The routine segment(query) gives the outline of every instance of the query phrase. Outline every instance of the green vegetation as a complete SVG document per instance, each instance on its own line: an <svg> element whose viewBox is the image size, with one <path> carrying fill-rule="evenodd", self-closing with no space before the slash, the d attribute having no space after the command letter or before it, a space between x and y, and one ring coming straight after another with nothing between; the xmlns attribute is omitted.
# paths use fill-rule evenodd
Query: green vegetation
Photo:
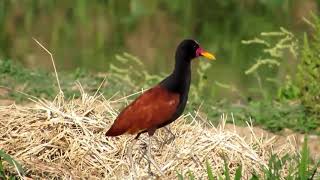
<svg viewBox="0 0 320 180"><path fill-rule="evenodd" d="M231 104L224 100L215 100L207 99L201 110L208 114L209 119L218 119L222 112L232 112L237 123L242 123L251 116L254 124L262 126L273 131L277 131L285 128L289 128L301 132L313 132L318 133L319 120L315 118L319 115L317 110L310 110L306 100L311 100L314 104L314 99L307 99L306 96L311 97L302 92L300 84L303 81L290 77L286 83L277 84L278 93L272 96L268 92L254 91L260 94L260 100L249 100L244 104ZM153 76L144 69L144 65L134 56L125 53L116 57L121 63L117 65L111 65L108 74L97 75L81 69L78 69L72 73L68 73L64 72L60 73L61 83L66 96L70 97L79 95L75 87L74 81L76 80L81 82L87 92L94 93L105 77L107 77L105 82L101 91L108 97L115 95L123 96L140 90L141 86L146 89L163 77L161 76ZM58 91L53 74L24 68L20 65L7 60L8 61L0 61L1 86L10 87L12 90L9 97L19 100L25 100L25 95L16 90L38 97L52 98ZM320 162L314 162L310 160L306 140L300 156L287 155L283 157L272 156L269 162L268 167L264 169L263 174L259 175L253 172L251 179L278 179L282 169L289 164L289 174L285 175L285 179L311 179L317 173L316 169L320 166ZM204 98L201 92L205 91L206 72L210 64L205 63L198 68L197 74L200 80L192 84L193 91L190 96L189 112L199 107ZM209 179L232 179L226 161L223 175L217 176L218 173L213 171L209 163L205 164L207 168L207 174ZM298 77L305 77L309 71L304 70L302 74L302 68L308 68L310 64L305 64L305 58L314 57L309 55L302 57L299 67ZM312 53L313 51L307 43L316 46L317 42L312 38L309 43L305 37L301 52ZM14 179L18 176L8 173L0 163L0 174L3 178ZM177 172L178 179L196 179L191 170L186 174L181 174ZM242 179L241 166L238 166L234 180ZM0 151L0 156L12 166L12 161ZM232 85L219 84L229 90L234 90ZM268 79L261 78L261 82L268 83ZM267 65L257 69L262 69L269 68ZM313 84L312 78L308 84ZM246 97L241 95L240 98ZM319 88L315 86L312 88Z"/></svg>
<svg viewBox="0 0 320 180"><path fill-rule="evenodd" d="M259 125L274 132L287 128L300 132L309 132L319 134L319 121L304 100L306 96L301 93L304 87L296 85L299 81L293 75L287 74L286 84L267 76L267 71L275 72L279 71L285 57L291 55L294 57L298 57L300 53L299 42L293 35L293 34L281 28L280 32L266 33L262 33L261 38L257 38L244 42L251 46L257 43L263 45L261 49L262 59L261 58L245 72L249 75L253 75L256 79L259 88L250 90L251 96L247 97L239 92L235 86L216 82L216 84L227 91L237 95L241 103L231 103L227 99L211 98L212 94L207 90L208 80L208 71L213 64L204 62L199 64L194 75L198 79L193 82L191 87L189 104L186 110L190 112L197 110L202 103L201 111L206 113L211 121L218 123L218 118L223 113L232 113L237 124L245 124L250 116L254 125ZM145 68L145 66L138 58L127 53L124 53L120 55L116 55L117 64L111 64L107 74L94 74L82 69L77 69L73 73L59 72L63 91L67 97L79 96L79 93L75 87L75 81L79 81L87 92L95 93L101 82L107 78L100 91L107 97L114 97L114 95L120 97L148 88L161 80L166 75L151 75ZM31 95L53 98L57 91L53 74L43 72L36 70L29 70L17 65L11 61L0 61L0 68L1 76L3 80L1 85L13 89L10 94L11 97L20 100L26 96L16 91L18 90ZM307 75L305 70L300 70L297 76L301 77ZM319 87L317 80L311 79L314 85L314 88ZM306 52L306 47L302 46L302 53ZM268 90L265 86L273 87L273 90ZM304 63L303 56L300 65ZM267 66L271 61L271 64L276 66ZM311 42L315 44L318 42Z"/></svg>
<svg viewBox="0 0 320 180"><path fill-rule="evenodd" d="M298 67L297 86L300 91L299 98L301 99L302 103L307 109L311 114L315 115L316 118L320 119L320 84L319 86L320 78L320 60L319 56L320 52L320 18L314 16L313 21L309 22L313 28L314 33L309 38L305 33L301 55L301 62Z"/></svg>
<svg viewBox="0 0 320 180"><path fill-rule="evenodd" d="M19 64L14 64L11 60L1 61L0 59L0 76L1 82L0 86L2 86L11 89L11 92L10 96L18 101L26 100L26 97L22 94L18 92L26 93L32 95L36 95L40 97L51 97L55 96L54 90L52 85L53 79L51 74L47 72L39 71L40 70L33 71L29 69L23 68L23 66ZM6 98L5 96L1 98Z"/></svg>
<svg viewBox="0 0 320 180"><path fill-rule="evenodd" d="M260 179L273 180L278 180L283 179L294 180L298 179L303 180L314 179L318 173L316 169L320 167L320 160L317 162L312 162L309 157L309 150L307 144L307 138L305 138L303 146L301 150L300 156L296 155L292 155L288 154L282 157L279 157L275 155L271 155L268 165L264 168L263 173L259 175L254 172L250 178L252 180ZM228 164L225 160L225 167L223 170L223 176L219 175L218 177L213 171L210 164L207 161L206 166L208 178L210 180L231 180ZM185 175L178 173L177 174L179 180L190 179L195 179L190 171ZM242 170L241 164L236 170L235 175L233 179L238 180L242 179L241 168ZM289 172L285 175L281 172L284 168L288 168Z"/></svg>
<svg viewBox="0 0 320 180"><path fill-rule="evenodd" d="M23 175L23 170L21 165L9 155L4 152L4 151L0 149L0 179L7 180L13 180L18 179L19 176L17 175ZM5 164L2 162L6 162L6 163L13 167L18 174L16 175L12 174L9 172L7 172L8 168L3 165Z"/></svg>
<svg viewBox="0 0 320 180"><path fill-rule="evenodd" d="M143 1L118 1L114 0L104 1L96 0L88 2L83 0L72 2L57 1L58 7L51 1L39 1L27 0L22 2L14 1L0 1L0 25L5 28L0 33L0 88L9 89L9 95L0 95L0 99L12 99L24 103L29 95L41 98L54 98L58 91L54 75L33 64L51 67L37 47L33 46L32 35L38 39L45 39L49 49L53 50L58 67L62 90L67 98L80 96L75 82L79 81L87 93L95 93L102 82L101 92L108 98L122 97L150 87L161 80L169 70L169 64L173 63L171 53L175 45L182 37L196 37L207 49L217 51L218 61L213 64L203 62L194 65L194 79L191 88L187 111L192 112L201 107L200 111L204 112L210 121L217 123L222 113L232 114L237 125L244 125L251 118L252 123L274 132L289 128L296 132L320 134L320 18L315 15L305 22L313 29L302 36L295 28L290 28L295 20L289 13L294 5L293 1L258 0L251 3L246 1L171 1L167 0ZM289 155L282 157L272 156L263 176L252 173L252 179L279 179L280 171L285 165L289 164L290 173L286 175L285 179L311 179L320 163L310 161L306 140L300 156ZM23 172L21 166L9 156L0 150L0 179L16 179L16 174L9 174L4 167L11 166L18 168L18 174ZM224 177L217 176L208 163L206 164L208 179L230 179L230 172L225 161ZM186 174L177 173L179 179L196 179L191 170ZM242 179L241 166L239 166L233 179ZM140 57L138 58L128 53L113 55L127 49ZM147 43L159 35L158 39L164 39L151 45ZM148 47L160 47L155 51L145 52ZM81 67L68 72L59 70L70 69L77 66ZM153 28L160 30L159 34L152 34ZM173 31L168 32L160 28L157 24ZM137 49L134 41L138 41L141 46ZM108 73L94 73L90 70L102 71ZM286 27L274 32L280 26ZM32 70L23 65L32 66ZM319 1L315 2L319 7ZM47 25L47 28L39 28Z"/></svg>
<svg viewBox="0 0 320 180"><path fill-rule="evenodd" d="M32 40L32 36L43 42L45 46L53 52L59 70L68 70L78 67L96 71L105 71L110 64L118 64L118 59L113 55L123 51L127 51L139 57L144 63L151 74L155 74L170 71L173 63L173 49L180 40L187 37L192 37L196 39L207 49L216 53L218 61L207 71L207 77L215 77L207 80L212 86L206 86L206 93L221 97L234 97L215 85L215 81L224 82L236 85L242 93L246 95L250 94L243 86L258 87L254 78L243 73L252 62L252 58L259 55L258 47L244 46L239 42L244 39L248 39L262 32L268 32L283 26L291 31L299 31L301 27L295 24L303 16L298 12L316 9L320 1L312 0L305 2L299 0L295 1L285 0L263 0L245 1L228 0L224 1L192 0L179 0L175 1L167 0L93 0L89 2L84 0L72 1L45 1L27 0L21 1L8 0L0 2L0 24L3 29L0 33L0 58L18 61L29 67L51 69L51 64L43 60L43 52L37 48ZM303 8L306 3L308 9ZM268 75L275 75L270 71Z"/></svg>
<svg viewBox="0 0 320 180"><path fill-rule="evenodd" d="M172 2L168 0L142 1L128 0L88 1L80 0L75 2L59 1L52 2L28 0L21 2L8 0L0 2L0 25L5 28L0 33L0 58L5 60L0 62L0 86L11 89L9 96L21 102L26 96L19 92L42 97L53 98L57 91L53 74L38 69L44 66L51 70L51 65L45 53L32 41L32 36L38 39L53 52L60 75L62 87L67 97L80 96L75 87L75 80L79 81L88 92L94 92L106 75L107 80L101 90L107 97L127 95L149 87L159 80L169 72L172 64L172 52L178 42L185 37L195 37L207 50L216 51L218 60L213 63L202 62L195 65L188 111L197 110L202 103L201 111L205 112L212 121L217 120L221 113L233 113L237 124L243 124L250 116L254 125L260 125L272 131L277 131L288 128L301 132L310 132L319 133L319 75L319 27L319 21L316 17L308 23L313 27L312 35L305 35L304 40L299 39L302 27L295 25L302 17L297 17L300 5L307 4L310 11L319 6L319 2L312 0L305 2L284 0L228 1L206 1L180 0ZM138 56L138 58L126 53L115 56L114 55L124 50L128 51ZM90 70L107 72L107 74L97 75ZM277 32L267 33L281 26L286 27ZM80 67L70 72L60 72L73 67ZM31 67L36 70L23 69L21 64ZM156 30L160 33L149 33ZM261 35L253 39L261 32ZM14 59L15 63L8 59Z"/></svg>

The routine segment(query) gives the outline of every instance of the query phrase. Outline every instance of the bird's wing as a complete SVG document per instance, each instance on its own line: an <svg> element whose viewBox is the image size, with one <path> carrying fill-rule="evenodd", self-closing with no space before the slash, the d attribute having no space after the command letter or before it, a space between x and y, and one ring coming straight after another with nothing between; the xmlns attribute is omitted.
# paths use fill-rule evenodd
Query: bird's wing
<svg viewBox="0 0 320 180"><path fill-rule="evenodd" d="M158 85L154 88L150 89L141 95L121 112L111 127L106 134L108 136L117 136L125 133L134 134L150 129L155 128L155 129L162 124L171 119L177 109L179 102L179 94L170 92L166 89Z"/></svg>

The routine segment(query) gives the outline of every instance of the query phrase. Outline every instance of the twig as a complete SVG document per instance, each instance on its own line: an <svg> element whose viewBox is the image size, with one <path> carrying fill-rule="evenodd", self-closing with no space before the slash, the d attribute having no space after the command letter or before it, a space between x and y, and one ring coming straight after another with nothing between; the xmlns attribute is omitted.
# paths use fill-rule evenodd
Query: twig
<svg viewBox="0 0 320 180"><path fill-rule="evenodd" d="M93 96L94 97L96 97L97 93L99 92L107 77L107 76L106 74L102 82L101 83Z"/></svg>
<svg viewBox="0 0 320 180"><path fill-rule="evenodd" d="M53 66L55 73L56 78L60 93L61 94L63 94L63 92L61 88L59 80L58 75L55 64L54 59L52 53L43 46L37 39L33 38L32 39L42 48L50 55Z"/></svg>

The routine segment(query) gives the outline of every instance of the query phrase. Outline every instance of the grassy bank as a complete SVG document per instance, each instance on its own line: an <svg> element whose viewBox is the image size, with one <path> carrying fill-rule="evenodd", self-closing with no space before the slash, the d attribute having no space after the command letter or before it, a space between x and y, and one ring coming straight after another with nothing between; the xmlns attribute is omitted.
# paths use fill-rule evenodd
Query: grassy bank
<svg viewBox="0 0 320 180"><path fill-rule="evenodd" d="M248 45L260 46L261 54L256 60L244 73L255 78L259 88L250 90L250 96L243 95L235 85L216 81L214 84L236 96L236 102L221 98L205 88L210 85L207 72L212 64L202 62L193 73L194 80L192 84L184 121L179 121L173 126L178 134L177 139L163 149L155 147L156 152L160 154L169 154L173 156L157 156L168 170L166 176L192 179L199 176L203 177L225 179L244 177L254 179L275 179L280 176L289 179L307 179L313 176L319 163L310 159L306 139L300 155L290 143L285 144L287 149L274 153L273 140L252 135L251 141L240 136L234 131L224 131L224 121L233 122L237 125L244 125L249 121L254 126L259 126L270 131L277 132L288 129L296 132L319 135L320 64L319 52L320 46L320 19L315 17L309 23L314 32L297 39L293 34L282 28L277 32L262 33L254 39L242 41ZM0 60L0 100L14 100L19 106L1 106L0 110L4 151L0 151L0 162L6 161L5 167L12 167L9 171L0 164L0 176L16 176L14 167L15 163L6 153L11 154L23 164L27 175L36 175L40 177L56 177L62 172L65 178L83 176L109 177L110 173L116 176L131 176L132 171L123 158L129 138L124 136L119 139L106 139L104 132L106 128L114 119L120 109L140 93L161 80L165 75L151 75L139 59L127 53L115 56L118 63L109 65L104 73L92 73L85 69L78 69L72 72L58 72L62 93L56 95L59 91L55 75L50 72L27 68L10 60ZM287 71L277 78L267 76L270 72L279 73L281 65L286 65L287 56L296 60L296 69L293 74ZM142 173L146 173L146 161L141 161L139 168ZM233 118L226 119L221 123L221 114L226 114ZM138 147L136 159L143 158ZM90 169L81 169L89 164L94 166ZM158 136L165 139L165 134L160 131ZM42 164L31 160L30 156L39 160ZM173 158L177 158L170 164L164 164ZM198 160L193 159L196 151ZM59 168L52 168L53 161L55 166ZM186 168L183 163L190 165ZM17 144L22 147L16 149ZM273 87L271 90L265 87Z"/></svg>
<svg viewBox="0 0 320 180"><path fill-rule="evenodd" d="M114 167L108 159L102 159L106 164L93 170L85 170L81 173L71 174L67 171L62 170L66 163L69 168L79 165L77 157L86 156L86 152L68 145L80 142L81 147L101 147L100 142L106 141L102 134L106 126L105 121L112 121L119 108L138 95L133 93L138 92L143 88L148 88L158 81L163 77L151 75L143 69L143 65L134 57L128 54L124 54L116 57L126 65L110 66L106 73L95 74L79 69L74 72L58 72L64 97L62 99L54 97L59 91L54 74L37 70L31 70L10 61L0 61L1 88L7 91L0 96L1 99L13 99L19 104L30 103L29 98L37 103L41 110L28 107L21 107L17 108L11 107L0 109L8 123L2 127L5 133L9 130L5 128L23 131L18 133L28 135L22 132L31 132L35 135L33 143L26 144L18 143L23 146L28 145L25 156L18 156L24 153L17 150L13 140L8 139L5 148L6 152L14 155L24 168L24 175L28 177L55 177L62 172L64 177L74 177L78 175L90 177L97 171L115 173L109 169L105 169L105 165ZM232 113L233 117L227 121L242 125L251 118L254 125L258 125L268 130L279 131L285 128L289 128L295 131L304 132L318 133L316 121L307 119L309 115L306 106L295 98L273 99L248 100L244 103L232 103L222 100L208 99L203 101L206 97L201 95L206 82L200 80L193 83L187 110L185 120L181 120L173 128L179 133L178 137L187 137L182 135L186 133L201 133L205 131L212 133L209 137L198 134L191 134L187 136L189 140L198 137L197 142L204 142L190 147L199 149L199 156L205 154L208 148L201 149L208 139L214 144L222 140L211 138L220 136L225 141L221 147L221 152L207 158L202 158L200 167L195 168L193 164L183 168L177 165L172 166L167 176L182 179L193 179L197 177L202 177L224 179L232 178L237 179L245 178L258 179L272 179L280 177L291 179L305 179L318 175L315 170L318 162L310 159L306 144L299 155L294 148L278 155L270 144L272 140L265 139L266 146L256 137L257 142L249 142L241 138L234 132L213 127L205 130L193 122L196 116L198 123L208 119L217 126L221 121L220 117L222 113ZM129 140L125 138L119 141L112 141L117 148L103 153L118 152L114 154L115 161L119 161L124 169L128 168L127 163L119 160L124 154L119 153L125 151L124 143ZM6 156L0 160L6 162L0 175L13 178L19 177L12 160ZM242 149L238 159L234 159L233 153L238 151L232 148L227 151L224 146L230 143L231 148L240 141L239 147L250 147L248 153L254 153L243 157L248 149ZM35 166L33 161L29 161L28 152L34 156L43 158L41 166ZM257 158L257 154L262 154L260 163L253 163L258 166L250 167L252 163L249 157ZM112 112L101 111L100 104L112 104ZM174 145L166 146L167 150L174 147L179 147L184 143L178 143L185 140L177 138ZM204 76L208 65L204 64L195 75ZM65 131L66 126L71 129L57 142L56 137ZM89 151L90 157L99 157L101 153ZM280 90L283 94L288 93L292 86ZM119 176L127 176L129 172L121 170ZM14 137L15 141L25 142L25 138ZM55 127L48 126L48 118L56 122L51 125ZM87 159L85 163L100 162L93 159ZM72 152L80 154L67 156L65 152ZM55 145L46 147L42 146L43 142ZM48 162L62 163L54 164L56 168L52 168ZM52 149L52 147L59 147L61 143L66 145L62 148ZM43 134L42 129L46 129L49 134ZM209 158L219 159L219 164ZM163 133L159 133L160 138L165 138ZM180 159L175 159L176 164L180 164ZM192 126L185 125L184 122L190 122ZM241 164L244 158L248 164ZM169 161L165 159L160 161L164 163ZM80 124L79 118L85 120ZM111 154L102 156L110 158ZM59 155L53 152L64 152ZM42 98L50 100L43 102ZM84 132L79 134L79 128ZM140 167L145 167L145 164L140 164ZM101 92L105 96L98 96ZM284 145L292 147L289 143ZM86 133L92 134L86 137ZM102 173L102 177L108 177ZM178 149L189 149L182 147ZM80 112L81 117L77 118ZM1 156L6 153L2 152Z"/></svg>
<svg viewBox="0 0 320 180"><path fill-rule="evenodd" d="M310 116L305 106L298 100L289 100L281 101L265 99L257 100L249 100L245 102L236 103L221 99L203 96L201 93L205 85L204 82L196 82L191 86L190 99L187 107L187 111L191 112L200 110L207 118L214 123L218 123L222 113L231 114L235 117L237 125L245 125L246 121L251 118L253 125L262 127L274 132L280 131L287 128L300 132L320 133L318 121L314 116ZM105 73L94 74L84 70L78 69L73 72L59 72L62 90L67 98L76 98L81 96L74 81L79 81L82 85L85 91L89 93L95 93L101 82L103 82L100 91L108 98L114 99L132 94L141 90L141 88L146 89L159 81L163 77L155 75L151 75L146 71L134 71L133 69L138 68L143 69L136 64L135 65L139 67L132 67L128 69L121 67L111 66L110 70ZM37 70L33 70L27 69L11 61L2 61L0 63L0 75L1 81L0 88L5 89L7 93L0 95L0 99L12 99L19 103L28 101L28 98L32 96L52 99L55 93L58 91L54 74ZM132 100L137 95L132 95L128 100ZM198 75L204 73L199 71ZM133 61L127 59L125 61Z"/></svg>

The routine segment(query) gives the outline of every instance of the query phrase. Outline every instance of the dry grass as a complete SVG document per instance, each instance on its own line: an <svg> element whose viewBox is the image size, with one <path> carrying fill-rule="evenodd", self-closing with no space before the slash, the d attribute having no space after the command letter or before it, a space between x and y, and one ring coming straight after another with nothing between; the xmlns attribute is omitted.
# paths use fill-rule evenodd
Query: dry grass
<svg viewBox="0 0 320 180"><path fill-rule="evenodd" d="M64 99L60 93L52 102L43 99L29 98L34 102L29 105L23 107L15 105L0 107L0 148L11 155L23 165L27 171L26 176L34 178L69 178L76 179L80 178L101 179L127 179L134 176L126 152L132 137L128 135L112 138L106 137L104 134L117 115L119 107L124 105L129 100L125 97L115 100L107 99L102 95L91 96L85 93L78 83L82 96L78 99ZM275 139L256 135L252 132L249 137L240 137L235 130L228 130L224 128L226 116L222 116L221 124L217 127L210 125L195 112L186 114L171 125L171 131L177 136L170 144L161 144L154 140L152 144L152 151L155 160L165 173L165 179L177 178L177 172L184 174L190 170L198 177L202 178L206 177L206 164L207 159L212 166L214 172L222 174L224 166L224 158L229 164L231 175L235 173L236 166L241 164L243 175L247 178L253 171L262 172L262 167L266 167L271 152L281 156L286 153L295 153L295 149L290 140L274 148ZM142 135L133 150L134 160L139 178L148 177L148 161L143 157L147 135ZM165 130L159 129L155 135L159 140L167 139L168 135ZM160 176L155 168L151 166L152 172ZM286 169L283 169L283 174L286 174Z"/></svg>
<svg viewBox="0 0 320 180"><path fill-rule="evenodd" d="M66 100L61 89L57 72L55 67L52 53L45 48L40 42L34 39L51 57L57 80L59 92L55 99L51 101L34 97L29 97L33 103L28 106L18 106L14 104L10 106L0 106L0 148L12 156L26 168L25 177L48 179L130 179L134 178L141 179L146 179L150 178L148 162L144 155L146 150L147 136L142 135L132 151L138 177L132 172L127 154L127 149L133 137L125 135L119 137L111 138L104 135L117 116L119 107L128 103L129 96L120 98L116 100L108 99L98 93L101 85L93 96L85 93L79 82L77 84L81 93L81 98ZM224 162L227 161L232 177L238 165L242 165L242 171L243 177L249 177L252 172L261 173L263 168L267 168L267 163L272 153L281 156L287 153L296 153L296 149L292 144L292 139L288 138L286 142L274 147L276 139L273 137L269 138L263 135L257 136L249 125L251 132L249 137L240 137L235 129L230 131L225 128L226 116L222 116L220 125L215 127L199 116L199 112L186 114L172 124L171 129L176 138L168 144L164 144L153 141L152 146L152 152L155 160L165 174L161 179L175 179L178 172L182 174L192 171L195 176L201 179L207 176L205 164L207 160L212 166L213 171L217 174L223 174ZM162 142L169 137L166 132L161 129L156 132L155 137ZM151 165L152 177L161 176L155 168ZM282 172L287 174L286 165Z"/></svg>

